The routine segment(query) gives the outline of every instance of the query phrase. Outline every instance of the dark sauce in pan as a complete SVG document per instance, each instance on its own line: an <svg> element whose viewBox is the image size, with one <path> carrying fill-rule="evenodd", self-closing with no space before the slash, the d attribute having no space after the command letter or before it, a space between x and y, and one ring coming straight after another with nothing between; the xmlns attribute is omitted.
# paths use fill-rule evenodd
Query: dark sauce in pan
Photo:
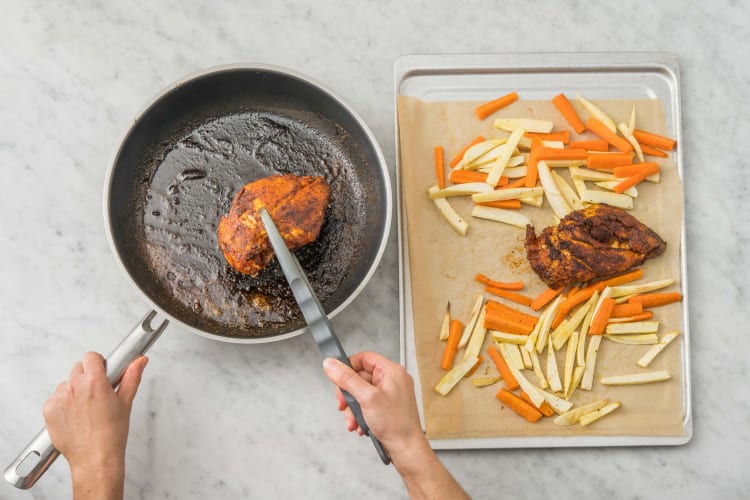
<svg viewBox="0 0 750 500"><path fill-rule="evenodd" d="M366 223L362 189L351 160L340 146L343 137L327 137L301 120L269 112L249 111L230 114L204 122L189 130L152 159L151 174L136 210L142 210L142 226L135 229L143 232L142 253L160 294L169 298L176 310L190 309L191 324L206 331L231 336L266 336L293 330L304 324L296 302L275 259L256 278L240 274L229 267L217 246L216 231L219 219L227 212L236 191L248 182L277 173L290 173L298 175L323 175L331 187L330 201L318 240L295 251L324 308L356 261L357 250L362 244Z"/></svg>

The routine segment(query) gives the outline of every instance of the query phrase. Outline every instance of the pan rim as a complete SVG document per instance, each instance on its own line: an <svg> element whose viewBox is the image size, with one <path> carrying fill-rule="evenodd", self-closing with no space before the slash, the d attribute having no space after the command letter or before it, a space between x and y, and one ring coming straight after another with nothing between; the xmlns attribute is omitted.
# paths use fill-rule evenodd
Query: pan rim
<svg viewBox="0 0 750 500"><path fill-rule="evenodd" d="M288 339L302 334L307 330L307 326L282 334L265 337L236 337L224 336L202 330L175 317L157 305L136 281L126 267L114 241L110 215L110 194L115 166L121 154L125 142L130 135L135 124L162 99L179 88L195 80L215 74L240 70L256 70L281 74L295 78L315 87L332 98L347 111L361 128L373 148L377 161L377 166L382 172L386 211L384 224L376 254L363 278L357 286L344 300L341 304L328 314L328 318L332 319L354 301L369 282L377 269L385 252L390 235L392 219L392 188L388 166L381 148L373 132L352 106L330 87L298 71L276 65L261 63L233 63L213 66L187 74L165 87L140 110L119 139L109 162L105 176L103 199L103 212L106 235L111 252L119 268L130 283L151 308L169 319L169 321L194 334L217 341L239 344L269 343Z"/></svg>

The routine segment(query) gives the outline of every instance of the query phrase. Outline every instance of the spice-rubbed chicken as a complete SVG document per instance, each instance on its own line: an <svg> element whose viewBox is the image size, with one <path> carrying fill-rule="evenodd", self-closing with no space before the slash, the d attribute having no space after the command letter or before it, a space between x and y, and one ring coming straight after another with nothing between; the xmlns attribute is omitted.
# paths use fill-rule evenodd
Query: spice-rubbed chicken
<svg viewBox="0 0 750 500"><path fill-rule="evenodd" d="M247 184L235 195L229 213L221 219L217 231L218 245L230 266L240 273L254 276L268 264L274 253L259 213L260 207L265 207L271 215L287 245L291 250L315 241L320 232L329 198L330 188L322 177L286 175L274 175Z"/></svg>
<svg viewBox="0 0 750 500"><path fill-rule="evenodd" d="M660 236L622 209L600 204L595 204L583 209L572 212L563 218L557 226L548 227L537 237L532 226L527 226L525 246L528 259L533 269L549 287L555 289L575 283L583 282L596 278L616 275L644 262L646 258L656 257L664 252L667 244Z"/></svg>

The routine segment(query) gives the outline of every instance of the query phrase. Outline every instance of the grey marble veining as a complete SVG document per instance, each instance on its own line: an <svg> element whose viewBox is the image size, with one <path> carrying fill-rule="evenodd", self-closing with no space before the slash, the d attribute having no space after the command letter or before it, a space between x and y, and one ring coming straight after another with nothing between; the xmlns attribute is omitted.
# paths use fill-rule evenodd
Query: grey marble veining
<svg viewBox="0 0 750 500"><path fill-rule="evenodd" d="M42 424L41 404L85 350L109 351L148 309L116 267L107 244L102 221L102 189L105 169L118 141L137 112L164 86L192 71L227 62L265 62L294 68L336 89L369 123L394 169L392 61L401 54L415 53L667 50L679 55L681 66L690 313L695 434L691 444L676 448L442 451L441 459L475 498L748 498L750 479L743 466L750 439L750 405L748 348L747 273L749 128L745 95L750 84L746 50L750 43L750 10L746 2L551 2L374 2L353 4L326 0L319 2L0 2L0 340L0 392L3 400L0 465L4 467ZM154 347L133 412L127 460L126 498L401 498L405 494L394 468L380 466L369 442L347 434L313 340L306 335L271 345L237 346L213 342L171 327ZM349 352L370 349L398 359L398 300L396 234L370 286L334 322ZM60 459L29 494L0 483L0 498L66 499L71 493L66 463Z"/></svg>

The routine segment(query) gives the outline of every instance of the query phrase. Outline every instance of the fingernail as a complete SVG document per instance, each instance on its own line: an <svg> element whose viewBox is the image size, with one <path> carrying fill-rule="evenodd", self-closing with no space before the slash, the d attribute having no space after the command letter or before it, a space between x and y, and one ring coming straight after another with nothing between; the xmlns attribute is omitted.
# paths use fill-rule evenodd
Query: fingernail
<svg viewBox="0 0 750 500"><path fill-rule="evenodd" d="M335 370L339 367L338 366L340 363L337 359L330 357L324 359L323 364L323 369L326 371L330 371Z"/></svg>

